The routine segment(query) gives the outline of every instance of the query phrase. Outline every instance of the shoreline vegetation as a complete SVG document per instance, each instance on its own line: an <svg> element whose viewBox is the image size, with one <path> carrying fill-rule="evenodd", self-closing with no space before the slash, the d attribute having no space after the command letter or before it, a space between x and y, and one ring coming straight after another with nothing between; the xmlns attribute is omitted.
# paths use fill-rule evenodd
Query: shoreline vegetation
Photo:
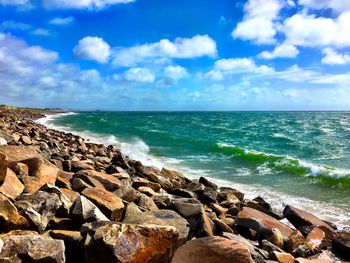
<svg viewBox="0 0 350 263"><path fill-rule="evenodd" d="M219 186L203 177L192 181L176 171L145 166L139 161L130 159L113 146L90 143L79 136L50 129L34 121L41 117L64 112L57 109L41 109L19 108L1 105L0 113L0 262L157 262L190 263L233 262L237 263L262 262L300 263L345 262L350 259L350 229L337 230L336 226L300 209L287 205L283 211L276 211L261 196L251 200L245 199L244 194L237 189Z"/></svg>

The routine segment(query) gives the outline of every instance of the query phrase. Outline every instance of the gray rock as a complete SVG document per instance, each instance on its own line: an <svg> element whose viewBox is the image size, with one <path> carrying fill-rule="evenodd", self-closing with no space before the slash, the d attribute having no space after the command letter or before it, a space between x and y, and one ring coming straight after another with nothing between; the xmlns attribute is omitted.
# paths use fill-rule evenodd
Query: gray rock
<svg viewBox="0 0 350 263"><path fill-rule="evenodd" d="M92 202L85 197L83 196L79 196L76 200L73 206L73 208L71 212L72 216L77 218L78 219L83 222L102 221L109 221L109 220Z"/></svg>

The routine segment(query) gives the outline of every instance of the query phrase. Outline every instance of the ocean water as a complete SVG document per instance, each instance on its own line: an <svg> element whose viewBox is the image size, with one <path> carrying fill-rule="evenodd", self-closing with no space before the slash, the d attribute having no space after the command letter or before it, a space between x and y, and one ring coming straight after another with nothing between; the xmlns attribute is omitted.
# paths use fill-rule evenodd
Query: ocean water
<svg viewBox="0 0 350 263"><path fill-rule="evenodd" d="M315 213L325 219L337 223L339 227L350 226L350 112L81 112L81 113L52 116L39 121L49 126L78 134L97 142L117 145L125 154L146 164L160 167L165 166L179 170L189 177L195 178L203 175L211 178L222 185L230 185L245 192L248 199L260 195L272 203L276 209L283 209L284 205L291 204Z"/></svg>

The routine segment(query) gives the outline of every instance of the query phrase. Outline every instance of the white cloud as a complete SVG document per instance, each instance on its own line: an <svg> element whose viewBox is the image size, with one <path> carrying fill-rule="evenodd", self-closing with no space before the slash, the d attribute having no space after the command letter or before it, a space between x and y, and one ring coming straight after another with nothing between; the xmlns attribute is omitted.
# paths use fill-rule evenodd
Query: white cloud
<svg viewBox="0 0 350 263"><path fill-rule="evenodd" d="M264 59L284 58L292 58L296 57L299 53L299 51L296 47L285 42L280 45L275 47L276 48L272 51L264 51L257 56Z"/></svg>
<svg viewBox="0 0 350 263"><path fill-rule="evenodd" d="M348 0L299 0L299 4L302 5L307 8L314 9L332 9L336 11L336 12L340 12L349 11L350 9L350 1Z"/></svg>
<svg viewBox="0 0 350 263"><path fill-rule="evenodd" d="M123 75L125 80L134 82L153 83L155 79L155 75L147 68L130 68L130 69L126 71Z"/></svg>
<svg viewBox="0 0 350 263"><path fill-rule="evenodd" d="M18 22L11 20L7 21L5 21L1 23L1 27L5 29L16 30L24 30L22 31L29 30L31 27L31 25L24 23Z"/></svg>
<svg viewBox="0 0 350 263"><path fill-rule="evenodd" d="M39 46L32 46L19 51L19 54L24 58L37 61L43 63L51 63L57 60L58 59L58 55L57 52L52 52L54 51L47 50Z"/></svg>
<svg viewBox="0 0 350 263"><path fill-rule="evenodd" d="M187 72L186 68L179 66L168 66L164 68L164 75L165 77L170 79L177 80L184 78L188 76L188 72Z"/></svg>
<svg viewBox="0 0 350 263"><path fill-rule="evenodd" d="M76 57L88 60L94 60L100 63L105 63L108 61L110 54L110 47L102 38L89 36L80 40L77 46L74 47L73 52Z"/></svg>
<svg viewBox="0 0 350 263"><path fill-rule="evenodd" d="M0 0L0 5L12 5L16 6L17 5L24 5L28 3L30 1L28 0Z"/></svg>
<svg viewBox="0 0 350 263"><path fill-rule="evenodd" d="M49 23L53 25L61 26L68 25L74 22L74 17L70 16L68 17L57 17L50 20Z"/></svg>
<svg viewBox="0 0 350 263"><path fill-rule="evenodd" d="M341 65L350 64L350 55L348 54L344 54L336 53L338 52L331 48L326 48L321 52L325 55L322 59L322 64L335 65Z"/></svg>
<svg viewBox="0 0 350 263"><path fill-rule="evenodd" d="M282 29L286 36L288 43L295 46L318 47L328 46L343 47L350 46L350 12L344 12L335 19L322 17L317 17L314 15L309 15L304 13L296 14L284 21L283 29Z"/></svg>
<svg viewBox="0 0 350 263"><path fill-rule="evenodd" d="M134 2L136 0L42 0L45 7L51 9L55 8L60 9L101 9L110 5L121 4L126 4Z"/></svg>
<svg viewBox="0 0 350 263"><path fill-rule="evenodd" d="M113 65L121 67L127 67L134 66L141 63L160 58L193 58L205 56L209 56L213 57L217 55L216 42L207 35L198 35L191 38L177 38L172 42L167 39L163 39L158 42L154 43L139 45L131 47L125 48L119 48L115 50Z"/></svg>
<svg viewBox="0 0 350 263"><path fill-rule="evenodd" d="M33 36L34 35L43 36L48 36L50 35L50 31L46 29L40 28L38 28L32 31Z"/></svg>
<svg viewBox="0 0 350 263"><path fill-rule="evenodd" d="M275 43L275 36L277 32L277 26L274 21L277 19L279 12L283 6L279 0L249 0L244 7L245 14L243 20L237 24L237 27L233 30L232 35L235 38L239 38L245 40L249 40L254 41L258 44L270 44Z"/></svg>

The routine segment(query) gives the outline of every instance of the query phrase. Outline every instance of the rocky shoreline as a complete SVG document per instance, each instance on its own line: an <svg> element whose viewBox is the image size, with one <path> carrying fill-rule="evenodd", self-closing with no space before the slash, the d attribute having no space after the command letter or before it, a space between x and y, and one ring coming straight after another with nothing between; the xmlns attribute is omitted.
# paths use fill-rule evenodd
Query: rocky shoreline
<svg viewBox="0 0 350 263"><path fill-rule="evenodd" d="M350 259L350 230L337 230L336 226L298 208L286 206L283 212L275 211L261 196L251 200L244 199L244 193L236 189L218 186L204 177L194 180L190 180L177 171L144 166L141 162L131 160L114 147L86 142L79 136L50 129L34 121L52 112L0 106L0 262L160 262L189 263L234 262L238 263L261 262L301 263L308 262L345 262ZM289 221L294 227L284 224L281 219Z"/></svg>

